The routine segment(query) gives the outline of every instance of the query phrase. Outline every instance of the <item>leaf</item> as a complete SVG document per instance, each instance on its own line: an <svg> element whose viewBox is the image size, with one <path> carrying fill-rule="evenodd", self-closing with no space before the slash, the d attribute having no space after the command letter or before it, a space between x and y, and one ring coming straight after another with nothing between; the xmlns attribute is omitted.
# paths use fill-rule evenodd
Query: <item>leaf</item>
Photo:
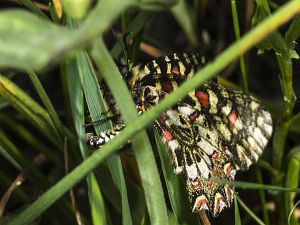
<svg viewBox="0 0 300 225"><path fill-rule="evenodd" d="M51 57L58 60L61 52L61 48L66 46L72 39L73 32L65 27L56 25L33 14L22 10L8 10L0 12L0 67L11 67L28 70L32 68L40 69L49 62Z"/></svg>
<svg viewBox="0 0 300 225"><path fill-rule="evenodd" d="M78 30L71 30L66 27L59 26L24 10L5 10L0 12L0 68L15 68L23 70L40 70L44 68L48 65L52 65L64 58L74 50L89 46L94 39L98 39L100 35L104 33L111 25L112 21L125 9L130 6L137 5L138 0L100 0L83 23Z"/></svg>
<svg viewBox="0 0 300 225"><path fill-rule="evenodd" d="M292 49L296 48L295 47L295 43L298 38L299 38L300 34L300 15L297 15L293 20L288 29L285 35L285 40L288 46Z"/></svg>

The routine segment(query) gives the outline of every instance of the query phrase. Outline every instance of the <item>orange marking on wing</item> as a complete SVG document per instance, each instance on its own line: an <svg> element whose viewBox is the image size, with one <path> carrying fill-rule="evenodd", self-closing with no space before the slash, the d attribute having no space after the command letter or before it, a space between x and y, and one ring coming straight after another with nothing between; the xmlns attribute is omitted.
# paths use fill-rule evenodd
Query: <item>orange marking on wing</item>
<svg viewBox="0 0 300 225"><path fill-rule="evenodd" d="M196 91L195 95L196 95L197 98L201 105L202 106L205 108L208 108L209 104L209 98L208 94L201 91Z"/></svg>
<svg viewBox="0 0 300 225"><path fill-rule="evenodd" d="M229 114L229 118L230 128L233 128L235 123L237 119L237 115L235 111L234 110Z"/></svg>
<svg viewBox="0 0 300 225"><path fill-rule="evenodd" d="M175 66L171 68L171 73L175 75L180 75L180 72L179 67Z"/></svg>
<svg viewBox="0 0 300 225"><path fill-rule="evenodd" d="M215 160L219 158L219 155L216 151L214 154L213 152L212 158Z"/></svg>
<svg viewBox="0 0 300 225"><path fill-rule="evenodd" d="M207 186L209 187L213 186L213 182L211 181L206 181Z"/></svg>
<svg viewBox="0 0 300 225"><path fill-rule="evenodd" d="M169 141L173 139L173 138L172 134L168 131L164 130L163 133L163 135L167 141Z"/></svg>

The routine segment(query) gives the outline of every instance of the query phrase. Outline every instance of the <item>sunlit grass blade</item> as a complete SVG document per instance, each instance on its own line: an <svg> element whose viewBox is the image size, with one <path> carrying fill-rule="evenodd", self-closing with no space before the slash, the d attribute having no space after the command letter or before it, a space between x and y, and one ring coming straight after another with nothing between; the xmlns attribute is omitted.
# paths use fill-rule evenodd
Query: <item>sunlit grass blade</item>
<svg viewBox="0 0 300 225"><path fill-rule="evenodd" d="M103 131L112 128L110 120L107 117L106 112L107 110L104 105L104 101L100 93L98 80L97 80L94 72L88 59L87 54L81 53L78 56L77 61L81 71L81 79L88 107L93 121L96 121L103 118L108 120L105 122L96 124L94 127L98 134ZM110 158L106 159L113 179L115 184L121 192L122 204L122 212L123 224L129 225L133 223L132 222L127 193L123 170L121 162L119 155L114 154ZM107 173L106 176L110 176Z"/></svg>
<svg viewBox="0 0 300 225"><path fill-rule="evenodd" d="M299 223L299 221L293 216L292 216L294 213L295 209L299 206L300 202L300 200L296 202L296 203L290 212L288 218L288 225L298 225Z"/></svg>
<svg viewBox="0 0 300 225"><path fill-rule="evenodd" d="M71 107L73 113L73 117L75 128L77 133L80 150L84 160L89 156L87 145L86 147L84 136L85 132L83 125L84 125L84 106L82 85L80 80L82 75L79 73L81 73L79 65L75 59L68 59L66 63L66 73L68 80L68 84ZM87 177L88 190L89 196L90 207L93 223L96 225L106 224L106 219L105 208L102 195L97 181L92 171Z"/></svg>
<svg viewBox="0 0 300 225"><path fill-rule="evenodd" d="M168 224L167 213L161 184L156 164L149 140L145 131L141 131L132 140L132 145L138 165L139 171L145 192L146 199L151 221L163 224ZM120 75L116 66L103 41L99 39L92 52L92 56L98 68L111 91L117 103L126 125L130 124L137 119L137 113L132 99L124 81Z"/></svg>

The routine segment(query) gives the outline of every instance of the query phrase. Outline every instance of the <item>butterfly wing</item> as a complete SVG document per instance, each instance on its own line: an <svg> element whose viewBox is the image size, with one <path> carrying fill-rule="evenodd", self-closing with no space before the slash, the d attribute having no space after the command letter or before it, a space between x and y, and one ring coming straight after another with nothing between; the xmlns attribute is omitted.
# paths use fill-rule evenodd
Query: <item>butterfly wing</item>
<svg viewBox="0 0 300 225"><path fill-rule="evenodd" d="M184 100L162 114L157 120L155 124L157 128L161 131L164 141L167 145L174 165L175 173L181 173L182 171L186 181L186 186L191 204L192 210L196 212L202 209L209 210L213 216L217 216L224 208L230 206L233 198L233 189L228 185L224 185L209 181L209 179L221 179L234 180L236 171L240 169L245 170L254 162L258 159L267 143L272 133L272 122L270 114L265 110L255 98L238 91L227 89L219 85L212 83L208 83L193 92Z"/></svg>

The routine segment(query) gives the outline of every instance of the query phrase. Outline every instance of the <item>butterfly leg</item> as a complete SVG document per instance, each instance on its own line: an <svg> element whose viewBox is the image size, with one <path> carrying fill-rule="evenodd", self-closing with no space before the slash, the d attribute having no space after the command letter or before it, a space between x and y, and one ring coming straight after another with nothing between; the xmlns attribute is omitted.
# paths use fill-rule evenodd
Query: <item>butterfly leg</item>
<svg viewBox="0 0 300 225"><path fill-rule="evenodd" d="M125 126L124 125L120 125L113 128L113 129L102 132L98 135L94 135L93 133L87 133L85 136L86 143L90 149L96 149L101 147L110 140L114 138L117 134L118 135L121 130L124 129Z"/></svg>

